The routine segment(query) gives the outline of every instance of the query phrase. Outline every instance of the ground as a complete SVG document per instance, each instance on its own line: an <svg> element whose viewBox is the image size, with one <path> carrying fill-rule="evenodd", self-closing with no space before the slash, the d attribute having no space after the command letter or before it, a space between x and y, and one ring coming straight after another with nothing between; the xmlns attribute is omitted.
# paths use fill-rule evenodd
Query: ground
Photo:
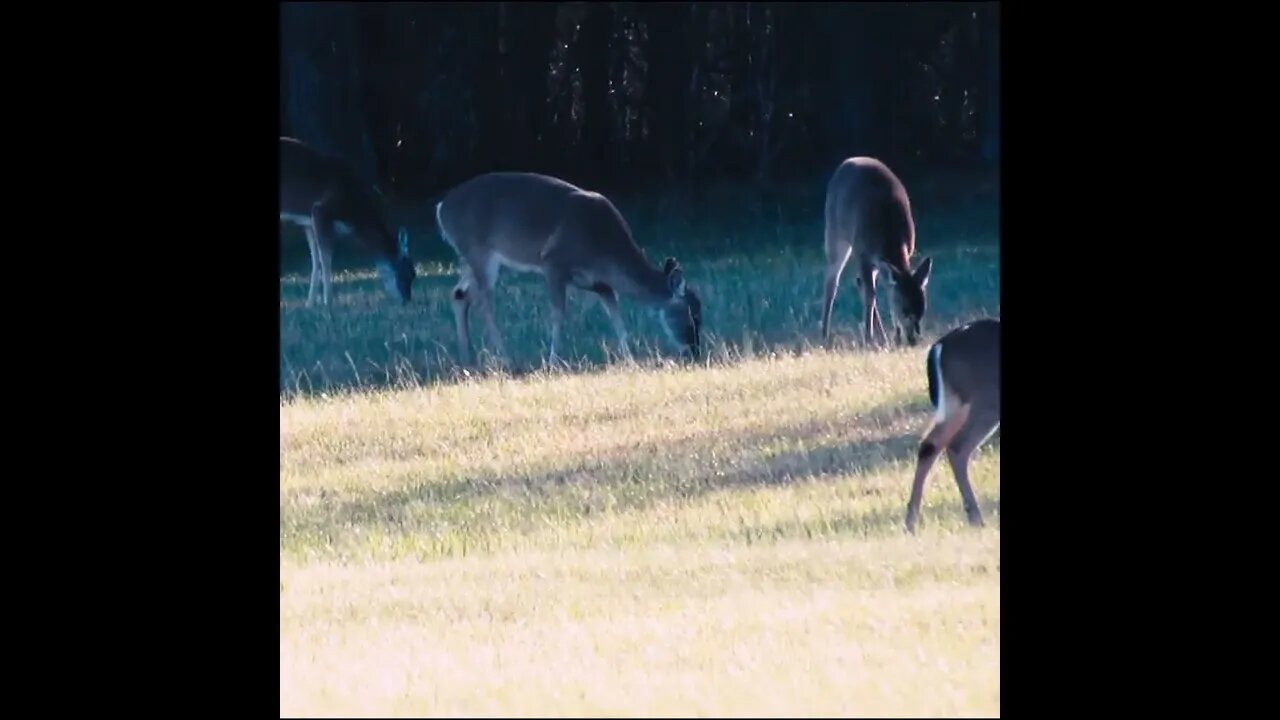
<svg viewBox="0 0 1280 720"><path fill-rule="evenodd" d="M924 345L870 352L855 341L861 309L848 277L836 303L835 348L818 348L822 272L820 226L774 224L767 231L795 250L682 252L640 221L637 232L654 262L674 253L703 299L710 356L694 368L673 364L656 321L623 301L640 362L632 367L608 361L614 337L600 307L571 292L564 338L580 367L552 372L537 369L548 339L545 291L537 278L506 275L500 283L498 321L516 363L512 374L464 373L453 366L456 349L447 292L454 280L452 268L424 260L413 304L400 308L366 272L340 276L332 309L303 308L309 265L283 282L281 312L281 709L284 714L413 715L723 715L966 716L999 714L999 434L974 458L973 481L988 526L968 528L949 467L939 462L927 487L919 535L901 530L917 441L928 420ZM927 340L970 317L1000 314L997 233L921 212L921 254L935 255Z"/></svg>

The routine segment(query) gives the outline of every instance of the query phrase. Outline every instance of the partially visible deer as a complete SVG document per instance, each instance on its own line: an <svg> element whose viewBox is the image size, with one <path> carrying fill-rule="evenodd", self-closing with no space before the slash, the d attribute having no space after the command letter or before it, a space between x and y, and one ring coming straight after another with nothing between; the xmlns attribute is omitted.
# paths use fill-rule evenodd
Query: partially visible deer
<svg viewBox="0 0 1280 720"><path fill-rule="evenodd" d="M618 296L630 297L654 310L671 340L689 357L700 358L701 302L674 258L667 258L661 268L652 266L634 240L630 228L615 206L605 197L556 178L533 173L497 172L478 176L451 190L436 207L437 224L444 240L455 250L461 262L461 276L452 293L460 356L464 364L472 362L468 318L472 302L479 306L487 334L498 355L507 356L492 314L493 291L501 268L543 274L547 283L551 314L550 361L558 360L568 286L588 291L599 297L617 335L623 357L631 359L627 335L618 307Z"/></svg>
<svg viewBox="0 0 1280 720"><path fill-rule="evenodd" d="M324 154L296 139L280 137L280 219L300 226L305 230L310 248L312 271L306 306L314 305L318 283L323 282L323 304L329 305L332 279L331 263L337 235L353 235L375 258L386 290L404 303L409 303L416 273L408 251L408 233L402 227L395 238L389 231L373 189L361 185L342 158Z"/></svg>
<svg viewBox="0 0 1280 720"><path fill-rule="evenodd" d="M905 520L907 532L914 533L919 515L925 481L940 454L945 450L954 475L969 523L973 526L983 526L983 518L969 479L968 468L972 455L999 427L1001 408L1001 325L998 319L984 318L951 330L930 347L926 363L930 401L936 412L919 446L917 464Z"/></svg>
<svg viewBox="0 0 1280 720"><path fill-rule="evenodd" d="M913 272L909 262L915 248L915 228L908 196L903 184L883 162L870 157L852 157L839 166L828 183L825 207L825 237L826 265L822 322L823 341L829 340L832 309L844 269L851 258L854 262L854 285L860 292L864 310L864 341L871 344L874 325L884 340L888 340L876 305L876 282L879 271L883 269L894 291L890 295L896 340L901 345L904 329L908 345L916 345L921 333L921 323L926 311L926 291L932 267L932 258L927 256Z"/></svg>

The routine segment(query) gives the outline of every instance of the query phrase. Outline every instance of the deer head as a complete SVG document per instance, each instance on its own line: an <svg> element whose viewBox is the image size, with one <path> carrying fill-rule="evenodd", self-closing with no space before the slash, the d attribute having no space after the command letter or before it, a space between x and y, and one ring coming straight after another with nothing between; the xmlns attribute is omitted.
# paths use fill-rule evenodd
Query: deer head
<svg viewBox="0 0 1280 720"><path fill-rule="evenodd" d="M927 256L914 271L904 271L891 265L887 278L892 288L893 314L896 338L901 343L904 330L908 346L915 346L920 338L922 321L927 309L927 287L930 277L932 265L932 258Z"/></svg>
<svg viewBox="0 0 1280 720"><path fill-rule="evenodd" d="M687 286L683 272L674 258L668 257L664 262L663 271L671 297L661 308L661 318L664 326L672 340L680 346L682 351L695 360L700 359L700 334L702 322L702 309L700 300L695 292Z"/></svg>

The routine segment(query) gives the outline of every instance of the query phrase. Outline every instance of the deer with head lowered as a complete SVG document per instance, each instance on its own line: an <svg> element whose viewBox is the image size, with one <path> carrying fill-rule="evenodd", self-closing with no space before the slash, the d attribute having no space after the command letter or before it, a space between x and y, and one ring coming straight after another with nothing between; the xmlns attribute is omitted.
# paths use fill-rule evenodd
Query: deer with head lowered
<svg viewBox="0 0 1280 720"><path fill-rule="evenodd" d="M332 259L336 236L354 236L376 259L386 290L404 303L409 303L416 273L408 251L408 232L401 228L396 238L388 230L374 190L359 183L343 159L322 153L296 139L280 137L280 219L303 227L309 243L312 266L310 286L306 303L309 307L315 302L318 284L323 284L323 304L329 305L332 279Z"/></svg>
<svg viewBox="0 0 1280 720"><path fill-rule="evenodd" d="M870 344L876 327L883 340L888 341L876 304L876 283L879 272L883 270L891 286L891 306L897 343L902 344L904 332L907 344L914 346L918 342L927 303L926 292L932 268L932 257L926 257L914 271L909 264L915 247L915 228L909 199L903 184L883 162L870 157L852 157L839 166L828 183L825 207L825 240L826 262L822 323L823 340L829 340L832 309L842 275L851 258L854 263L854 283L862 298L864 312L863 339Z"/></svg>
<svg viewBox="0 0 1280 720"><path fill-rule="evenodd" d="M459 256L462 275L451 293L462 362L472 362L468 318L473 303L480 310L489 339L499 357L507 355L492 313L493 292L501 268L541 274L547 283L551 313L550 361L557 362L569 286L597 295L613 326L624 357L631 360L627 334L617 303L622 296L644 304L656 313L668 335L686 357L700 358L701 303L696 293L686 283L684 272L674 258L667 258L661 268L652 266L634 240L628 224L611 202L599 193L584 190L557 178L534 173L498 172L479 175L451 190L435 207L440 234Z"/></svg>
<svg viewBox="0 0 1280 720"><path fill-rule="evenodd" d="M999 427L1001 411L1001 325L998 319L984 318L953 329L930 346L926 362L929 396L936 413L919 446L917 464L906 515L906 530L914 533L920 510L926 478L942 452L946 452L970 525L983 526L983 518L969 479L968 468L972 455Z"/></svg>

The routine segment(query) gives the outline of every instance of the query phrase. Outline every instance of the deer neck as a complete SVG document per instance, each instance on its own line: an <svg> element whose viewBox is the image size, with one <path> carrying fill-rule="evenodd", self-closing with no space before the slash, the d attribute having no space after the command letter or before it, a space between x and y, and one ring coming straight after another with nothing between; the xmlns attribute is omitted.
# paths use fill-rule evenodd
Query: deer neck
<svg viewBox="0 0 1280 720"><path fill-rule="evenodd" d="M630 269L615 269L605 282L619 294L628 296L638 302L655 307L667 303L672 298L667 278L662 271L649 265L645 262L640 262Z"/></svg>
<svg viewBox="0 0 1280 720"><path fill-rule="evenodd" d="M910 274L911 268L909 257L909 250L905 245L899 244L895 244L881 253L880 261L883 265L892 267L905 274Z"/></svg>

